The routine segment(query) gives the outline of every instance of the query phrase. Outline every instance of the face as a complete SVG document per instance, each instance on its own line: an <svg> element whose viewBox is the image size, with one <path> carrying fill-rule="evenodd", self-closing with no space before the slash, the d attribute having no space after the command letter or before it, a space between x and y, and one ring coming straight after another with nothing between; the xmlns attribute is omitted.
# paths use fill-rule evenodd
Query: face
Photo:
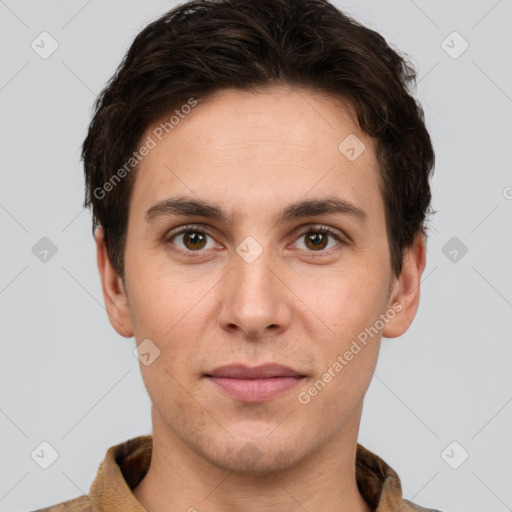
<svg viewBox="0 0 512 512"><path fill-rule="evenodd" d="M401 277L392 274L374 141L359 129L350 104L307 90L282 87L255 93L224 90L194 107L161 141L155 135L159 122L149 127L143 139L149 136L157 142L140 163L131 198L125 253L124 283L114 275L98 236L98 259L107 306L112 323L122 336L135 336L138 345L145 339L148 365L141 363L142 376L153 404L154 435L165 435L216 466L237 471L283 470L357 432L364 398L375 367L382 335L392 337L402 334L411 322L417 308L419 278L425 262L422 244L405 259ZM277 363L292 368L299 377L276 377L251 381L211 377L220 366L239 364L251 368L269 363ZM354 152L339 144L348 137Z"/></svg>

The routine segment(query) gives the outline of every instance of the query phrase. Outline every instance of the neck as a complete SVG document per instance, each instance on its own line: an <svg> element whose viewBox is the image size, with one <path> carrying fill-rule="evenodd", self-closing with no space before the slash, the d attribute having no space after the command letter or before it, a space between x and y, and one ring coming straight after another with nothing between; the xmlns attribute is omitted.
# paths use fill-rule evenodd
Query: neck
<svg viewBox="0 0 512 512"><path fill-rule="evenodd" d="M330 442L297 464L275 473L254 474L234 472L213 464L184 444L169 430L153 408L153 449L150 468L141 483L134 489L133 494L148 512L172 512L177 511L200 512L229 512L233 511L260 512L264 510L279 510L283 512L295 512L307 510L321 510L325 512L372 512L371 508L360 494L355 477L355 463L360 415L355 425L348 425Z"/></svg>

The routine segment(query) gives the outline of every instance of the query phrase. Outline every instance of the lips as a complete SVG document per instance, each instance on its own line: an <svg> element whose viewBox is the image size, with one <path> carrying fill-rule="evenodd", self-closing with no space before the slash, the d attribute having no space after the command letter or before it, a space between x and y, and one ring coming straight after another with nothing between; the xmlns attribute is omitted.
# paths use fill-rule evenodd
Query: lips
<svg viewBox="0 0 512 512"><path fill-rule="evenodd" d="M214 370L206 376L242 379L262 379L276 377L302 377L303 375L299 372L289 367L278 364L272 363L258 366L252 368L241 364L225 365Z"/></svg>
<svg viewBox="0 0 512 512"><path fill-rule="evenodd" d="M296 386L305 376L299 372L287 366L271 363L252 368L244 365L239 364L223 366L216 369L206 376L216 387L219 390L238 401L246 403L259 403L271 400Z"/></svg>

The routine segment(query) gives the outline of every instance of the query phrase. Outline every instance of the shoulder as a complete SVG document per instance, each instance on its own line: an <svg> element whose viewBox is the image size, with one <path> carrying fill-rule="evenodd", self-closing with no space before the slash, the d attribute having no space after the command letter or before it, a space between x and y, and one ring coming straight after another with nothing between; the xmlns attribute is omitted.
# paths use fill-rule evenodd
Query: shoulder
<svg viewBox="0 0 512 512"><path fill-rule="evenodd" d="M90 498L84 495L49 507L43 509L39 509L32 512L93 512L94 509Z"/></svg>
<svg viewBox="0 0 512 512"><path fill-rule="evenodd" d="M400 510L403 512L443 512L436 509L433 509L422 507L406 499L403 499L402 502L403 504Z"/></svg>

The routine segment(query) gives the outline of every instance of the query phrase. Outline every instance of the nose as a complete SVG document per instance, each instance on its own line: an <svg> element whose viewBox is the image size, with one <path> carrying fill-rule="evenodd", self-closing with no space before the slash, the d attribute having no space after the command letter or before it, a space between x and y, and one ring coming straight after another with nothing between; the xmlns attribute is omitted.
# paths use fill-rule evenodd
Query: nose
<svg viewBox="0 0 512 512"><path fill-rule="evenodd" d="M284 332L290 324L291 316L288 300L291 294L284 281L274 260L266 249L256 260L249 262L237 254L233 255L233 266L223 281L221 302L222 304L219 319L221 327L231 333L241 332L246 338L258 339Z"/></svg>

